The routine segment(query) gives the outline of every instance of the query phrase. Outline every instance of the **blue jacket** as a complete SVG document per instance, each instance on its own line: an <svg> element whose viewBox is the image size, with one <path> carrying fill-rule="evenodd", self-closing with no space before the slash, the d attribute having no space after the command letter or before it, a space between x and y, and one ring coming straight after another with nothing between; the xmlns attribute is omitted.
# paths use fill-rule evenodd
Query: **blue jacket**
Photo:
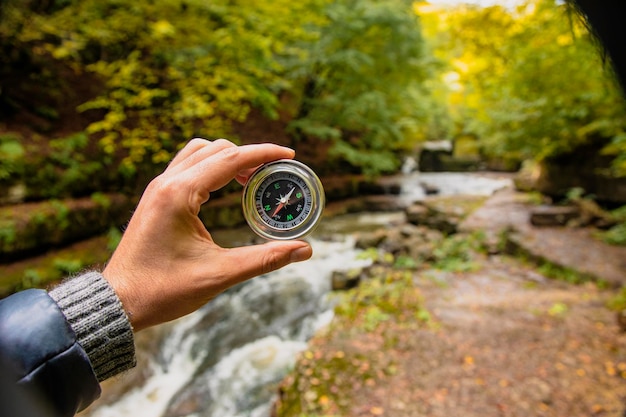
<svg viewBox="0 0 626 417"><path fill-rule="evenodd" d="M92 403L100 394L100 386L87 354L78 342L74 331L59 307L45 290L25 290L0 301L0 352L2 360L2 397L6 397L0 402L1 416L26 415L59 416L72 416Z"/></svg>

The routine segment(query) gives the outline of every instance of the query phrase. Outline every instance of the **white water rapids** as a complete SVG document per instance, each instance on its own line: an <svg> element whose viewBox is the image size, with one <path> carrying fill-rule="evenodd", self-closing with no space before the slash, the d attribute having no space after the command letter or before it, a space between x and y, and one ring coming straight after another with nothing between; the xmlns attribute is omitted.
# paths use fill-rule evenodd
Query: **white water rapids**
<svg viewBox="0 0 626 417"><path fill-rule="evenodd" d="M376 228L403 219L403 213L381 213L342 216L325 221L310 241L315 254L310 261L290 265L278 271L259 277L226 292L198 311L173 323L155 351L150 352L148 378L112 401L105 397L82 414L92 417L268 417L278 384L295 362L297 354L306 348L306 342L314 333L332 320L333 315L328 296L332 272L366 266L370 261L360 259L354 247L355 233L361 230ZM421 174L405 176L401 198L413 201L422 199L424 195L419 183L426 183L439 188L441 194L490 194L495 190L510 184L510 179L468 174Z"/></svg>

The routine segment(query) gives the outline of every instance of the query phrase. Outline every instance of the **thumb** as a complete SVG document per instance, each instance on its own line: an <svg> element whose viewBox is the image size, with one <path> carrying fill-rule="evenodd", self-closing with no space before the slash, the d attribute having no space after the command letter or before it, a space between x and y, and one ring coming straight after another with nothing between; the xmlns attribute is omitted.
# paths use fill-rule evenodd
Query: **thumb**
<svg viewBox="0 0 626 417"><path fill-rule="evenodd" d="M312 248L307 242L301 241L273 241L263 244L229 249L227 253L227 257L226 261L231 265L237 265L236 281L240 282L259 275L265 274L283 267L291 263L303 261L309 259L312 255Z"/></svg>

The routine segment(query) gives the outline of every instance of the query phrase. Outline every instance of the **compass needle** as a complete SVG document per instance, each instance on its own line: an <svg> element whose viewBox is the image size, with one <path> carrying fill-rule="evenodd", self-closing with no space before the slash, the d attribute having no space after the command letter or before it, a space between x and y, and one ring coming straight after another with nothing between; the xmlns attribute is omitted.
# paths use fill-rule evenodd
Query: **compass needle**
<svg viewBox="0 0 626 417"><path fill-rule="evenodd" d="M280 202L279 201L278 206L273 213L271 217L275 217L278 213L284 207L284 203Z"/></svg>

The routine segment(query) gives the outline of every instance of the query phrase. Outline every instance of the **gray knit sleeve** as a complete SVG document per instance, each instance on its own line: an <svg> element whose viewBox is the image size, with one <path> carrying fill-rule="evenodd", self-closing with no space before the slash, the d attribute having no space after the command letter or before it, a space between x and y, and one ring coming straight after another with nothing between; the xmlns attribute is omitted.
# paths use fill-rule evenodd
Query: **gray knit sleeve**
<svg viewBox="0 0 626 417"><path fill-rule="evenodd" d="M99 272L88 272L64 282L49 292L50 297L57 303L76 334L77 340L87 354L98 380L102 381L135 366L135 350L133 333L131 325L119 299L105 278Z"/></svg>

